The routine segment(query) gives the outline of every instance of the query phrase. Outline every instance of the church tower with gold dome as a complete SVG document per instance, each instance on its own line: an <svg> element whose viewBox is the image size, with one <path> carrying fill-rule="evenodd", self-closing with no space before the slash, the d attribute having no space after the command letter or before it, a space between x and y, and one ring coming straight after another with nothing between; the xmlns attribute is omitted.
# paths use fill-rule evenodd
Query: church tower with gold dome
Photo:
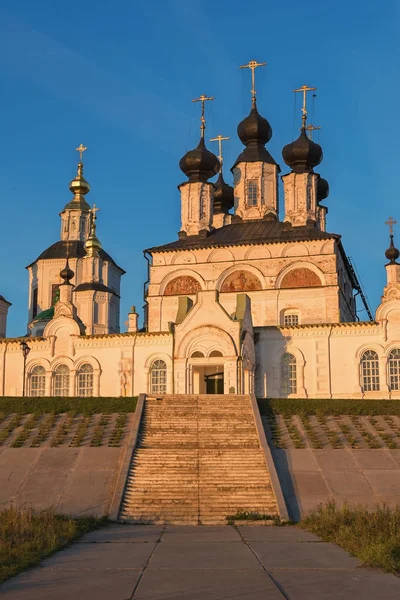
<svg viewBox="0 0 400 600"><path fill-rule="evenodd" d="M81 144L77 149L80 155L76 176L70 183L69 187L74 197L67 203L61 213L61 239L42 252L35 261L28 266L29 282L28 330L32 335L41 336L47 323L54 317L54 307L59 297L60 271L68 260L74 273L72 281L73 289L73 298L79 317L84 325L86 334L105 333L118 333L120 314L120 282L124 271L103 248L96 234L96 214L99 209L94 204L92 209L85 198L90 191L90 186L84 177L82 155L86 148Z"/></svg>

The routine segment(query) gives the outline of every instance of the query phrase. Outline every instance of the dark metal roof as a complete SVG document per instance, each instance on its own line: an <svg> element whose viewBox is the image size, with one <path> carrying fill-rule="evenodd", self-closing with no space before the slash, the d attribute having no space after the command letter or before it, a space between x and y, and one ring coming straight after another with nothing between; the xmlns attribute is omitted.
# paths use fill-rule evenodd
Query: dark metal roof
<svg viewBox="0 0 400 600"><path fill-rule="evenodd" d="M41 253L36 260L31 263L28 267L40 260L47 259L51 259L70 258L82 258L86 256L86 252L84 242L79 240L75 240L71 241L59 241L53 244ZM99 249L99 255L102 260L110 262L115 265L124 273L126 272L118 266L109 254L102 249Z"/></svg>
<svg viewBox="0 0 400 600"><path fill-rule="evenodd" d="M248 245L257 244L335 239L340 240L341 235L323 232L313 227L305 226L292 227L285 223L277 221L255 220L233 223L212 231L207 237L197 236L190 236L165 245L153 247L147 250L149 252L156 252L215 247L231 246L236 245Z"/></svg>
<svg viewBox="0 0 400 600"><path fill-rule="evenodd" d="M11 303L6 300L1 294L0 296L0 300L6 302L10 307L11 305Z"/></svg>
<svg viewBox="0 0 400 600"><path fill-rule="evenodd" d="M91 291L101 291L111 293L119 297L114 290L108 287L104 284L99 282L88 282L86 283L82 283L77 286L74 288L74 292Z"/></svg>

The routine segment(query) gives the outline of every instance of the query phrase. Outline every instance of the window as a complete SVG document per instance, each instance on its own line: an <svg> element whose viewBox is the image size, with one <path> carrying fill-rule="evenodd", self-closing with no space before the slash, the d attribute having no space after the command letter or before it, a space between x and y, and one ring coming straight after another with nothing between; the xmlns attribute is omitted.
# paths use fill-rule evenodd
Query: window
<svg viewBox="0 0 400 600"><path fill-rule="evenodd" d="M400 349L393 349L390 353L388 363L389 387L391 391L400 390Z"/></svg>
<svg viewBox="0 0 400 600"><path fill-rule="evenodd" d="M167 375L166 364L163 360L156 360L152 365L150 372L150 394L165 394L166 392Z"/></svg>
<svg viewBox="0 0 400 600"><path fill-rule="evenodd" d="M288 313L284 315L284 326L289 326L287 327L296 326L299 324L299 318L298 314L292 313Z"/></svg>
<svg viewBox="0 0 400 600"><path fill-rule="evenodd" d="M363 354L361 358L361 385L364 392L369 391L379 391L379 363L378 356L376 352L371 350L366 350Z"/></svg>
<svg viewBox="0 0 400 600"><path fill-rule="evenodd" d="M257 180L252 179L254 180L248 180L246 185L247 199L247 205L250 206L255 206L257 205L258 193L258 187Z"/></svg>
<svg viewBox="0 0 400 600"><path fill-rule="evenodd" d="M46 372L43 366L38 365L31 370L30 375L30 396L34 397L45 396L46 378Z"/></svg>
<svg viewBox="0 0 400 600"><path fill-rule="evenodd" d="M85 363L79 368L77 376L77 393L78 397L86 397L93 396L93 368L91 364Z"/></svg>
<svg viewBox="0 0 400 600"><path fill-rule="evenodd" d="M33 297L32 301L33 311L33 318L35 318L37 316L38 312L38 288L35 288L33 291Z"/></svg>
<svg viewBox="0 0 400 600"><path fill-rule="evenodd" d="M59 298L59 284L52 284L51 297L51 306L53 306L58 302Z"/></svg>
<svg viewBox="0 0 400 600"><path fill-rule="evenodd" d="M62 397L69 396L69 383L70 379L69 368L65 365L58 365L54 372L53 389L54 396L60 396Z"/></svg>
<svg viewBox="0 0 400 600"><path fill-rule="evenodd" d="M297 372L296 359L294 355L286 353L282 356L281 365L281 387L282 393L289 395L290 394L295 394L297 391Z"/></svg>

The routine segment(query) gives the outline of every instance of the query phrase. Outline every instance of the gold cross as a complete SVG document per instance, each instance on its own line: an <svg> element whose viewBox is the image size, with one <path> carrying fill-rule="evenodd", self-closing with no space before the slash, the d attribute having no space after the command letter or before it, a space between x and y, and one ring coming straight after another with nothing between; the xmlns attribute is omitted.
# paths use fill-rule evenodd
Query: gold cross
<svg viewBox="0 0 400 600"><path fill-rule="evenodd" d="M394 217L390 216L388 220L384 223L389 226L389 232L391 236L393 233L393 225L397 224L397 221L392 218Z"/></svg>
<svg viewBox="0 0 400 600"><path fill-rule="evenodd" d="M91 212L93 215L93 219L96 220L97 218L96 213L101 209L97 207L96 204L93 204L93 207L91 208Z"/></svg>
<svg viewBox="0 0 400 600"><path fill-rule="evenodd" d="M310 91L314 91L318 89L315 87L308 87L307 85L303 85L301 88L293 90L295 92L302 92L303 94L303 106L301 109L303 114L302 115L302 123L305 128L305 124L307 115L307 110L306 106L307 100L307 92Z"/></svg>
<svg viewBox="0 0 400 600"><path fill-rule="evenodd" d="M78 151L80 155L80 161L82 161L82 156L84 151L85 152L87 150L87 146L86 148L83 144L80 144L76 149L76 151Z"/></svg>
<svg viewBox="0 0 400 600"><path fill-rule="evenodd" d="M253 103L254 103L256 99L255 80L255 70L257 67L266 66L267 64L266 62L262 63L258 63L257 61L251 61L246 65L240 66L241 69L246 68L247 68L251 69L252 77L252 91L251 89L252 99Z"/></svg>
<svg viewBox="0 0 400 600"><path fill-rule="evenodd" d="M220 162L221 168L222 169L223 158L222 153L222 141L229 140L230 138L228 137L224 137L220 134L214 138L210 139L210 142L218 141L219 153L218 158Z"/></svg>
<svg viewBox="0 0 400 600"><path fill-rule="evenodd" d="M315 126L311 124L310 124L305 127L305 128L309 133L309 139L312 140L312 132L316 130L319 130L323 127L319 126ZM301 127L300 129L302 129Z"/></svg>
<svg viewBox="0 0 400 600"><path fill-rule="evenodd" d="M201 132L201 137L204 138L205 125L206 121L205 122L205 117L204 102L214 100L214 97L207 97L206 95L202 94L199 98L191 100L193 101L191 102L200 102L202 103L202 107L201 118L200 117L201 123L201 128L200 126Z"/></svg>

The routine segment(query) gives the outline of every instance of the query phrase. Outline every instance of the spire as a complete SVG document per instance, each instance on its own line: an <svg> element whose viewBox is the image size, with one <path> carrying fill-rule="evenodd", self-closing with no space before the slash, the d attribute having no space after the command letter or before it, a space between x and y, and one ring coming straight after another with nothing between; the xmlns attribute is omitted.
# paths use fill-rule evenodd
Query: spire
<svg viewBox="0 0 400 600"><path fill-rule="evenodd" d="M191 102L201 102L202 105L200 121L201 123L200 127L201 135L198 146L193 150L188 151L181 159L179 165L181 169L189 179L189 183L198 182L205 182L212 177L217 174L220 168L220 164L216 156L206 148L204 138L206 119L205 121L204 102L214 100L214 97L208 97L204 94Z"/></svg>
<svg viewBox="0 0 400 600"><path fill-rule="evenodd" d="M313 168L319 164L322 160L323 154L321 146L312 141L307 134L307 130L311 131L317 127L311 126L307 126L307 92L316 90L317 88L305 85L292 91L303 93L302 120L300 135L297 139L283 148L282 152L282 156L285 162L291 169L294 173L303 173L308 172L313 173Z"/></svg>
<svg viewBox="0 0 400 600"><path fill-rule="evenodd" d="M74 276L74 272L72 270L69 265L69 257L70 249L69 242L67 242L66 258L66 262L65 267L61 270L60 275L61 279L63 279L63 283L60 285L72 285L70 282Z"/></svg>
<svg viewBox="0 0 400 600"><path fill-rule="evenodd" d="M239 123L237 130L238 136L246 148L237 158L231 170L235 168L238 163L243 162L262 162L276 165L275 161L268 151L266 150L265 145L272 137L272 129L269 121L260 115L257 108L255 84L255 68L267 65L264 63L259 63L256 61L250 61L247 65L243 65L239 68L250 68L252 76L252 90L251 88L252 104L251 111L247 117Z"/></svg>
<svg viewBox="0 0 400 600"><path fill-rule="evenodd" d="M386 250L385 255L388 260L389 260L389 264L399 264L395 261L400 257L400 252L394 245L393 225L397 224L396 219L395 221L391 215L388 220L384 223L389 226L390 243L390 247Z"/></svg>
<svg viewBox="0 0 400 600"><path fill-rule="evenodd" d="M82 158L83 152L88 149L81 143L75 150L79 152L80 158L77 168L77 176L69 183L69 188L74 195L73 199L65 206L65 209L79 209L89 211L90 207L86 201L85 195L90 192L90 186L83 175L83 163Z"/></svg>
<svg viewBox="0 0 400 600"><path fill-rule="evenodd" d="M222 142L231 139L228 137L223 137L220 133L217 137L209 139L212 142L218 142L219 153L218 157L220 164L220 169L218 178L215 185L213 204L213 215L222 213L227 214L234 204L234 189L224 181L222 169L223 162L222 147Z"/></svg>
<svg viewBox="0 0 400 600"><path fill-rule="evenodd" d="M102 247L101 243L96 235L96 222L97 218L96 214L100 209L94 204L90 211L90 231L89 236L85 244L85 248L88 256L92 257L95 256L99 257L99 251Z"/></svg>

